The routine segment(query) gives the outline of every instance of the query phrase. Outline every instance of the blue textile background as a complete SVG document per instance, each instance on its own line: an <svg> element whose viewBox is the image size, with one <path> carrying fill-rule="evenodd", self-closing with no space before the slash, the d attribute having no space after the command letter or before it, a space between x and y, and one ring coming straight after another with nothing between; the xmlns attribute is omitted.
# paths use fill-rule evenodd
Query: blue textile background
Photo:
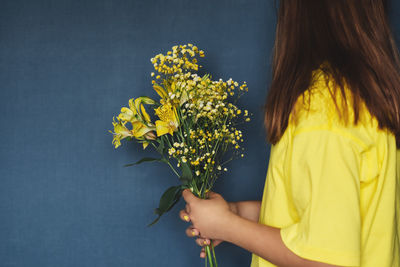
<svg viewBox="0 0 400 267"><path fill-rule="evenodd" d="M217 182L215 189L229 201L261 199L269 158L269 145L265 142L260 109L265 97L270 79L270 61L276 20L273 1L253 0L186 1L182 0L110 1L101 0L61 1L39 0L1 0L0 6L0 266L76 267L141 266L203 266L204 260L199 258L200 247L183 233L189 224L179 220L178 213L184 206L183 199L153 227L145 226L155 218L153 212L164 189L178 182L167 166L160 164L145 164L129 168L121 167L146 155L156 155L149 150L144 153L139 145L131 143L115 150L111 142L112 117L117 115L121 106L126 106L129 98L145 95L155 96L150 83L152 66L149 59L157 53L164 53L176 44L192 43L205 50L204 71L212 73L213 77L248 82L249 90L239 104L255 114L253 119L244 129L246 156L230 164L230 171ZM228 243L223 243L215 249L220 266L249 266L251 253ZM398 1L391 6L393 23L398 36L400 28L399 12L400 6Z"/></svg>

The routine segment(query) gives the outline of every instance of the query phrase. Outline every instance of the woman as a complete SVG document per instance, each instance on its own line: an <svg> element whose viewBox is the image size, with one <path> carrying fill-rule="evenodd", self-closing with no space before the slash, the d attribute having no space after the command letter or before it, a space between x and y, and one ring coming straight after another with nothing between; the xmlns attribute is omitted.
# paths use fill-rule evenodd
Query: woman
<svg viewBox="0 0 400 267"><path fill-rule="evenodd" d="M273 79L265 104L265 123L268 141L272 144L270 159L262 201L226 202L220 194L211 191L207 200L196 198L187 188L182 194L186 202L186 209L179 212L181 218L193 224L185 231L188 236L196 236L196 241L201 247L213 240L215 245L225 240L252 252L252 267L279 266L333 266L400 267L400 149L400 60L387 21L385 1L379 0L280 0L273 63Z"/></svg>

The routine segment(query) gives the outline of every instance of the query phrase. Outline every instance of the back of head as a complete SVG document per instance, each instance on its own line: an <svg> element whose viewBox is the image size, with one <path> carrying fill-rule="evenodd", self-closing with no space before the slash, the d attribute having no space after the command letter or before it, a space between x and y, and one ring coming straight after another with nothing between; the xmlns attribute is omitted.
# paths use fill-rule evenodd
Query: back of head
<svg viewBox="0 0 400 267"><path fill-rule="evenodd" d="M278 141L287 127L288 119L297 98L312 85L312 72L322 65L325 72L332 76L334 81L344 94L344 84L348 85L353 94L354 123L357 123L361 102L365 103L370 113L378 120L380 128L386 128L396 135L397 146L400 147L400 63L398 51L389 25L386 10L386 0L281 0L279 4L275 43L273 54L273 70L272 81L264 107L265 115L265 123L268 141L273 144ZM330 64L321 64L328 61Z"/></svg>

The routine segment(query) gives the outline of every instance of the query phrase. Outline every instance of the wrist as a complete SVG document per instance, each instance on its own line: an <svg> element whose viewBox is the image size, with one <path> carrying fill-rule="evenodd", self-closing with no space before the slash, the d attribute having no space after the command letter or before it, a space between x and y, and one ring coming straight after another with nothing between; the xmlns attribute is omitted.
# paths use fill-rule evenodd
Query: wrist
<svg viewBox="0 0 400 267"><path fill-rule="evenodd" d="M240 224L243 218L241 217L237 214L232 211L225 216L223 217L225 218L220 231L219 232L221 236L217 239L219 239L233 243L232 242L234 239L234 235L237 228L237 226L238 222Z"/></svg>

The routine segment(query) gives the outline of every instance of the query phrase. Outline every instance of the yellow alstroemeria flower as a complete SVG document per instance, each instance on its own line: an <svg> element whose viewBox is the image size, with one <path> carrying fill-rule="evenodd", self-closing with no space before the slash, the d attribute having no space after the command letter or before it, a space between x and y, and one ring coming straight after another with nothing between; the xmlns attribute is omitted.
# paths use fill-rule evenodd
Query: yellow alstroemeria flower
<svg viewBox="0 0 400 267"><path fill-rule="evenodd" d="M137 138L141 137L146 134L146 133L155 129L154 126L148 126L142 122L140 121L134 121L136 122L132 122L132 131L131 131L134 137Z"/></svg>
<svg viewBox="0 0 400 267"><path fill-rule="evenodd" d="M157 137L154 133L153 131L150 131L146 133L143 137L147 140L155 140ZM148 141L144 141L143 144L143 149L145 149L149 144L149 142Z"/></svg>
<svg viewBox="0 0 400 267"><path fill-rule="evenodd" d="M176 82L174 81L172 81L171 85L169 85L166 83L164 83L164 88L161 86L157 84L154 84L153 87L154 89L162 99L168 99L170 94L172 94L176 92Z"/></svg>
<svg viewBox="0 0 400 267"><path fill-rule="evenodd" d="M151 120L149 115L146 111L142 103L140 106L140 107L142 115L146 122L150 122L150 120Z"/></svg>
<svg viewBox="0 0 400 267"><path fill-rule="evenodd" d="M145 96L140 96L142 97L138 97L134 102L135 108L141 121L148 123L150 123L150 117L146 111L143 105L143 104L147 104L154 105L155 103L155 101L154 100L150 98Z"/></svg>
<svg viewBox="0 0 400 267"><path fill-rule="evenodd" d="M125 127L126 122L120 122L122 121L115 122L114 118L113 116L113 121L112 123L114 127L114 132L110 131L113 135L112 145L113 144L114 144L116 149L117 148L121 145L121 140L127 137L132 136L133 136L133 133L128 129Z"/></svg>
<svg viewBox="0 0 400 267"><path fill-rule="evenodd" d="M135 118L135 114L131 109L124 107L121 108L121 113L119 114L117 118L120 120L125 121L133 121Z"/></svg>
<svg viewBox="0 0 400 267"><path fill-rule="evenodd" d="M117 116L118 120L127 121L135 121L136 119L137 111L135 108L134 101L133 97L132 99L129 99L129 108L125 107L122 107L121 109L121 113Z"/></svg>
<svg viewBox="0 0 400 267"><path fill-rule="evenodd" d="M168 94L167 93L164 89L164 88L157 84L154 84L153 87L154 89L161 98L164 99L168 98Z"/></svg>
<svg viewBox="0 0 400 267"><path fill-rule="evenodd" d="M132 123L136 121L144 121L149 123L150 121L150 117L146 111L143 105L144 104L155 104L155 101L148 97L143 96L135 99L133 98L129 100L129 108L125 107L121 107L121 112L118 116L119 121L120 120L132 122Z"/></svg>
<svg viewBox="0 0 400 267"><path fill-rule="evenodd" d="M172 136L174 131L176 131L179 125L179 122L177 114L175 107L172 106L171 103L168 102L154 110L156 114L160 119L160 120L155 121L157 136L161 136L169 132Z"/></svg>

